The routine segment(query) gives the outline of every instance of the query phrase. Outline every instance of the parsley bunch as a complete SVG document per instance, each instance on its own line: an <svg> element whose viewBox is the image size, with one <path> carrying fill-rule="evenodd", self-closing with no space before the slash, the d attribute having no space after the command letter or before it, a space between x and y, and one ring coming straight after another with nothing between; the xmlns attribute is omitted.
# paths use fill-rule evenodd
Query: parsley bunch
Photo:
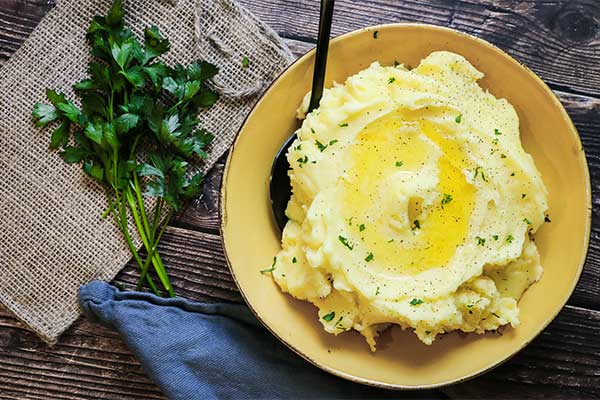
<svg viewBox="0 0 600 400"><path fill-rule="evenodd" d="M197 109L214 105L218 96L204 84L219 71L214 65L200 61L186 67L179 65L169 67L157 58L169 50L169 41L163 37L155 26L144 29L143 45L124 24L123 0L115 0L107 16L96 16L92 21L86 35L94 59L88 66L89 77L72 86L82 102L80 109L62 93L52 90L45 91L50 104L36 104L32 113L37 125L57 124L50 139L50 149L60 149L60 155L66 163L79 163L87 175L99 183L106 192L108 207L102 217L113 216L141 270L138 290L145 281L155 294L161 293L148 271L151 263L163 289L172 297L174 292L157 248L159 242L173 212L180 209L185 201L200 194L203 175L190 169L190 161L194 158L204 159L207 155L205 150L214 136L198 126ZM129 214L146 250L147 256L144 263L133 243L128 226ZM146 210L142 195L158 198L154 210ZM161 225L161 215L168 210L167 216Z"/></svg>

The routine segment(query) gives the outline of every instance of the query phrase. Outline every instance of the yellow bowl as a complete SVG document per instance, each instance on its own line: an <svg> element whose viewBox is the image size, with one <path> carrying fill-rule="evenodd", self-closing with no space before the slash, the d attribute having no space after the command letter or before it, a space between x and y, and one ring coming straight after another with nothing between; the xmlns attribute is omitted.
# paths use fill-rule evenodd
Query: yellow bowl
<svg viewBox="0 0 600 400"><path fill-rule="evenodd" d="M342 334L336 337L323 331L313 306L281 293L271 277L259 274L259 270L269 267L280 246L280 234L272 216L268 188L271 163L280 146L296 127L295 112L303 97L310 89L315 51L309 52L284 71L255 106L240 131L228 159L222 185L221 230L227 261L237 284L248 305L267 328L284 343L301 356L328 372L356 382L397 389L429 388L448 384L473 377L503 362L520 350L545 328L561 309L574 289L580 275L587 251L591 218L591 194L587 164L578 134L565 110L549 88L532 72L499 49L480 39L448 29L429 25L390 24L355 31L334 39L330 45L326 85L342 81L376 61L388 66L396 60L410 66L415 66L432 51L447 50L463 55L486 76L479 84L499 98L506 98L516 109L520 119L521 135L524 148L532 155L549 191L551 223L545 224L535 236L545 273L542 279L528 290L520 301L521 325L514 329L506 329L503 335L489 333L484 335L452 333L427 346L418 341L413 333L395 327L381 338L377 353L371 353L363 338L356 332Z"/></svg>

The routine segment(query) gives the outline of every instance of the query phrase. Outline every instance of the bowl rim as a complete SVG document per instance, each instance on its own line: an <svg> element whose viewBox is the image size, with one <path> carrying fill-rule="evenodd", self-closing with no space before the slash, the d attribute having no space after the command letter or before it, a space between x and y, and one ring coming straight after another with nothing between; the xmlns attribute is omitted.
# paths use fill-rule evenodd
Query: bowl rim
<svg viewBox="0 0 600 400"><path fill-rule="evenodd" d="M258 314L244 292L236 276L227 252L226 240L224 232L227 221L225 206L227 197L227 184L231 160L242 131L249 118L271 89L290 69L293 65L311 56L317 49L312 48L285 67L271 82L247 114L235 135L227 157L221 181L218 212L219 216L219 232L221 239L221 244L226 262L233 279L244 301L252 313L265 328L289 349L315 366L333 375L353 382L375 387L393 390L420 390L433 389L463 382L477 377L500 366L515 356L542 333L563 309L573 293L580 279L588 254L591 231L592 213L592 195L589 168L585 151L578 131L571 118L556 95L548 85L528 67L523 63L518 61L499 47L479 37L447 27L423 23L386 23L360 28L335 37L330 42L334 43L367 32L396 27L414 27L435 30L442 32L456 34L475 41L521 67L532 78L539 84L561 111L561 115L569 124L582 153L586 198L586 217L582 259L577 267L576 276L569 288L569 294L562 303L542 324L538 332L528 340L521 343L512 354L497 362L465 376L437 383L411 386L410 385L392 384L364 378L340 371L334 368L320 364L304 353L287 342L272 329Z"/></svg>

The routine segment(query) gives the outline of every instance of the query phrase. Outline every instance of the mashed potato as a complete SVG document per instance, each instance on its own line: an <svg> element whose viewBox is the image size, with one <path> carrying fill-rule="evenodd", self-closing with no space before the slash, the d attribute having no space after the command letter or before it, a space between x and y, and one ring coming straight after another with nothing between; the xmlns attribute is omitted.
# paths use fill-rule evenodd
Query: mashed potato
<svg viewBox="0 0 600 400"><path fill-rule="evenodd" d="M276 258L272 274L279 287L296 298L312 302L319 309L318 316L325 330L335 335L353 329L360 331L374 351L376 335L391 324L413 329L420 340L430 345L438 334L458 330L481 333L508 324L519 325L518 298L542 273L539 255L530 237L544 221L547 207L547 191L533 161L521 146L517 113L505 99L497 99L476 83L484 76L460 55L437 51L421 61L420 65L410 71L401 65L385 67L376 63L325 92L318 109L305 116L308 94L298 113L305 120L288 155L293 193L286 212L290 220L283 231L282 248Z"/></svg>

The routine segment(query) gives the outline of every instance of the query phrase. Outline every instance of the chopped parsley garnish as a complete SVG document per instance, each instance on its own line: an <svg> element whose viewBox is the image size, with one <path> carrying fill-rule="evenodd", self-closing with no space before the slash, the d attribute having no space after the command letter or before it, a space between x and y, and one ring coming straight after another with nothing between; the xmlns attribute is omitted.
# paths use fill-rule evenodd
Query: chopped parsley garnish
<svg viewBox="0 0 600 400"><path fill-rule="evenodd" d="M313 133L314 135L315 131L311 126L310 130L311 128L311 133Z"/></svg>
<svg viewBox="0 0 600 400"><path fill-rule="evenodd" d="M376 29L373 33L373 38L376 39L378 38L378 35L379 31L377 30Z"/></svg>
<svg viewBox="0 0 600 400"><path fill-rule="evenodd" d="M444 194L441 202L442 206L447 204L451 202L453 199L452 195L448 194Z"/></svg>
<svg viewBox="0 0 600 400"><path fill-rule="evenodd" d="M527 195L526 194L522 194L522 199L524 199Z"/></svg>
<svg viewBox="0 0 600 400"><path fill-rule="evenodd" d="M549 223L551 222L550 218L548 214L546 214L544 220L545 222Z"/></svg>
<svg viewBox="0 0 600 400"><path fill-rule="evenodd" d="M336 139L332 139L334 140L330 140L329 145L333 145L339 141Z"/></svg>
<svg viewBox="0 0 600 400"><path fill-rule="evenodd" d="M457 123L461 123L462 119L462 114L460 114L455 117L455 122Z"/></svg>
<svg viewBox="0 0 600 400"><path fill-rule="evenodd" d="M315 139L315 143L319 150L322 152L327 148L327 145L323 145L320 141L316 140Z"/></svg>
<svg viewBox="0 0 600 400"><path fill-rule="evenodd" d="M298 163L302 164L306 164L308 161L308 157L306 154L305 156L298 159L297 160Z"/></svg>
<svg viewBox="0 0 600 400"><path fill-rule="evenodd" d="M292 259L292 263L295 263L293 264L297 263L297 261L296 257L293 257Z"/></svg>
<svg viewBox="0 0 600 400"><path fill-rule="evenodd" d="M335 327L338 329L343 329L344 327L340 325L341 322L343 318L343 316L340 316L340 317L336 323L335 322Z"/></svg>
<svg viewBox="0 0 600 400"><path fill-rule="evenodd" d="M374 257L373 253L370 252L365 259L366 262L369 262L373 260L374 258Z"/></svg>
<svg viewBox="0 0 600 400"><path fill-rule="evenodd" d="M365 230L366 228L364 224L360 224L359 227L359 231L361 232Z"/></svg>
<svg viewBox="0 0 600 400"><path fill-rule="evenodd" d="M500 316L494 312L490 313L496 317L496 318L500 318Z"/></svg>
<svg viewBox="0 0 600 400"><path fill-rule="evenodd" d="M245 56L242 61L242 67L244 68L248 68L249 66L249 58L246 56Z"/></svg>
<svg viewBox="0 0 600 400"><path fill-rule="evenodd" d="M492 236L495 241L497 241L499 237L498 235L494 235Z"/></svg>
<svg viewBox="0 0 600 400"><path fill-rule="evenodd" d="M483 238L478 236L476 237L477 241L477 245L479 246L483 246L485 245L485 241L487 241Z"/></svg>
<svg viewBox="0 0 600 400"><path fill-rule="evenodd" d="M340 235L341 236L338 236L339 241L350 250L353 250L353 245L352 245L348 242L347 238L344 237Z"/></svg>
<svg viewBox="0 0 600 400"><path fill-rule="evenodd" d="M508 243L512 243L514 239L514 237L513 236L509 234L506 238L506 240Z"/></svg>
<svg viewBox="0 0 600 400"><path fill-rule="evenodd" d="M378 286L375 293L376 297L380 292L380 287Z"/></svg>
<svg viewBox="0 0 600 400"><path fill-rule="evenodd" d="M511 175L511 177L515 176L515 173L513 173L515 172L511 173L510 177Z"/></svg>
<svg viewBox="0 0 600 400"><path fill-rule="evenodd" d="M501 154L500 157L501 158L503 159L507 158L505 154Z"/></svg>
<svg viewBox="0 0 600 400"><path fill-rule="evenodd" d="M275 257L274 256L272 266L270 268L261 270L260 272L261 274L273 272L274 271L276 267L276 264L277 258Z"/></svg>
<svg viewBox="0 0 600 400"><path fill-rule="evenodd" d="M341 123L337 126L342 127L347 127L348 125L348 123L346 122L342 123Z"/></svg>
<svg viewBox="0 0 600 400"><path fill-rule="evenodd" d="M329 322L333 320L335 317L335 312L333 311L323 316L322 319Z"/></svg>
<svg viewBox="0 0 600 400"><path fill-rule="evenodd" d="M390 243L394 242L394 240L393 238L387 241L389 242L386 243Z"/></svg>
<svg viewBox="0 0 600 400"><path fill-rule="evenodd" d="M474 176L473 179L475 180L479 174L480 174L483 181L486 182L487 182L487 180L483 171L482 167L479 166L475 168Z"/></svg>
<svg viewBox="0 0 600 400"><path fill-rule="evenodd" d="M394 64L392 65L395 67L397 67L401 64L396 60L394 60Z"/></svg>
<svg viewBox="0 0 600 400"><path fill-rule="evenodd" d="M531 225L531 221L527 218L524 218L523 221L524 222L529 225Z"/></svg>
<svg viewBox="0 0 600 400"><path fill-rule="evenodd" d="M502 134L498 129L494 129L494 134L496 135L500 135Z"/></svg>
<svg viewBox="0 0 600 400"><path fill-rule="evenodd" d="M401 161L396 161L395 164L396 167L400 167L403 166L403 162Z"/></svg>
<svg viewBox="0 0 600 400"><path fill-rule="evenodd" d="M388 84L391 84L395 82L396 78L394 77L390 77L388 80Z"/></svg>
<svg viewBox="0 0 600 400"><path fill-rule="evenodd" d="M295 149L293 150L297 150L297 151L301 150L301 146L303 145L299 144L293 148Z"/></svg>
<svg viewBox="0 0 600 400"><path fill-rule="evenodd" d="M431 333L431 331L430 330L426 330L425 333L426 335L430 335Z"/></svg>
<svg viewBox="0 0 600 400"><path fill-rule="evenodd" d="M416 229L420 229L420 224L419 220L414 220L413 223Z"/></svg>
<svg viewBox="0 0 600 400"><path fill-rule="evenodd" d="M425 302L424 301L420 299L414 298L410 301L409 305L416 306L421 304Z"/></svg>
<svg viewBox="0 0 600 400"><path fill-rule="evenodd" d="M473 304L469 304L468 303L467 308L471 308L475 305Z"/></svg>
<svg viewBox="0 0 600 400"><path fill-rule="evenodd" d="M348 225L351 226L352 226L352 221L354 217L350 217L348 221Z"/></svg>
<svg viewBox="0 0 600 400"><path fill-rule="evenodd" d="M499 141L497 138L495 139L493 139L492 142L494 145L498 145Z"/></svg>

